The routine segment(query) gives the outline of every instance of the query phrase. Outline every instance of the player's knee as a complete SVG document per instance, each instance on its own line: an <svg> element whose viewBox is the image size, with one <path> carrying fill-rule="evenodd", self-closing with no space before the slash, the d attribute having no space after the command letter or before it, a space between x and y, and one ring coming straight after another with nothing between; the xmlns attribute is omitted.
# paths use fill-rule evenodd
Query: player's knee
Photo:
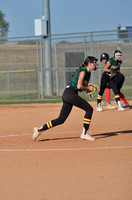
<svg viewBox="0 0 132 200"><path fill-rule="evenodd" d="M86 110L86 112L90 114L91 115L92 115L94 110L92 106L90 105Z"/></svg>
<svg viewBox="0 0 132 200"><path fill-rule="evenodd" d="M58 118L57 120L58 124L59 125L63 124L65 121L66 120L62 118Z"/></svg>
<svg viewBox="0 0 132 200"><path fill-rule="evenodd" d="M63 124L65 121L66 120L62 119L59 121L59 124Z"/></svg>
<svg viewBox="0 0 132 200"><path fill-rule="evenodd" d="M92 116L94 110L92 106L91 106L90 111Z"/></svg>

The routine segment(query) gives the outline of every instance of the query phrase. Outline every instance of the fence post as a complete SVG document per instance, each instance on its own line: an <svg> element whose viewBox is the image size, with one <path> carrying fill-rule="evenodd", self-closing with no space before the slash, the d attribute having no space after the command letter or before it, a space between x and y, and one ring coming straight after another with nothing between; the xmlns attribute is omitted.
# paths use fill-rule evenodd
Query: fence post
<svg viewBox="0 0 132 200"><path fill-rule="evenodd" d="M43 36L44 42L44 54L45 68L45 72L44 74L45 78L44 82L45 80L45 94L49 96L53 95L53 83L52 66L52 59L51 42L51 33L50 16L50 1L48 0L43 0L43 19L46 20L47 24L47 35L45 35Z"/></svg>
<svg viewBox="0 0 132 200"><path fill-rule="evenodd" d="M44 98L43 91L44 93L43 86L43 44L42 46L43 39L41 35L40 37L40 51L41 61L39 73L40 75L40 91L42 101Z"/></svg>
<svg viewBox="0 0 132 200"><path fill-rule="evenodd" d="M39 42L37 39L36 44L37 58L37 66L38 80L38 98L40 99L41 98L40 87L40 77L39 73L40 69L39 62Z"/></svg>
<svg viewBox="0 0 132 200"><path fill-rule="evenodd" d="M86 36L84 36L84 61L87 56L87 49Z"/></svg>
<svg viewBox="0 0 132 200"><path fill-rule="evenodd" d="M90 42L91 46L90 50L91 52L91 56L94 56L94 51L93 40L92 31L90 34ZM94 83L95 83L95 75L93 71L91 73L91 82Z"/></svg>
<svg viewBox="0 0 132 200"><path fill-rule="evenodd" d="M7 86L8 94L10 94L10 72L7 72Z"/></svg>
<svg viewBox="0 0 132 200"><path fill-rule="evenodd" d="M56 44L54 45L55 49L55 63L56 77L56 94L58 97L59 93L59 89L58 76L58 65L57 52L57 45Z"/></svg>
<svg viewBox="0 0 132 200"><path fill-rule="evenodd" d="M99 65L98 70L98 74L99 78L98 76L99 80L98 79L99 82L98 83L100 88L100 82L101 76L101 72L100 67L101 69L100 62L100 54L101 56L100 47L100 42L98 40L98 61Z"/></svg>

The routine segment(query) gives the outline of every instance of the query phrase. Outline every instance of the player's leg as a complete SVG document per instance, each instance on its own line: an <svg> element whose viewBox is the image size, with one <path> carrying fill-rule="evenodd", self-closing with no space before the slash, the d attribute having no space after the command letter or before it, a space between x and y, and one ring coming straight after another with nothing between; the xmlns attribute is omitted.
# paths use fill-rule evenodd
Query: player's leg
<svg viewBox="0 0 132 200"><path fill-rule="evenodd" d="M110 108L111 104L110 99L111 91L110 90L111 88L110 83L107 83L107 85L105 89L106 102L104 103L103 108Z"/></svg>
<svg viewBox="0 0 132 200"><path fill-rule="evenodd" d="M110 98L111 92L109 88L105 88L106 101L106 103L110 104Z"/></svg>
<svg viewBox="0 0 132 200"><path fill-rule="evenodd" d="M124 109L121 105L119 93L120 93L120 90L118 86L119 84L119 78L117 75L115 78L110 81L111 87L113 91L115 96L115 100L117 104L119 112L120 111L124 111Z"/></svg>
<svg viewBox="0 0 132 200"><path fill-rule="evenodd" d="M60 113L59 117L55 119L51 120L47 122L42 126L39 128L36 127L34 128L33 141L37 141L35 140L40 136L42 132L46 130L61 124L63 124L69 115L72 109L72 105L64 101L63 100L63 105L61 110Z"/></svg>
<svg viewBox="0 0 132 200"><path fill-rule="evenodd" d="M91 140L89 141L93 141L96 139L94 138L93 137L89 135L88 131L90 126L91 121L93 112L93 108L89 103L79 96L77 95L74 100L74 102L72 102L74 106L78 106L77 107L82 109L86 112L85 113L83 121L83 129L82 133L80 137L82 139Z"/></svg>
<svg viewBox="0 0 132 200"><path fill-rule="evenodd" d="M123 108L128 107L130 106L123 93L121 91L119 94L121 99L122 99L123 103L122 106Z"/></svg>
<svg viewBox="0 0 132 200"><path fill-rule="evenodd" d="M124 103L123 102L122 107L129 107L129 105L123 93L121 92L119 92L119 95L120 97ZM118 82L119 82L118 85L118 87L119 91L120 91L124 82L125 78L123 74L119 74L119 78L120 78Z"/></svg>
<svg viewBox="0 0 132 200"><path fill-rule="evenodd" d="M40 128L39 131L44 131L48 129L64 123L67 118L69 115L72 109L72 105L66 102L63 102L63 105L58 118L54 119L50 121L49 121Z"/></svg>
<svg viewBox="0 0 132 200"><path fill-rule="evenodd" d="M66 90L65 91L63 95L63 99L67 102L79 108L84 110L85 112L84 118L83 121L83 133L81 135L81 139L83 136L83 139L91 140L93 140L91 141L96 140L88 134L89 127L90 125L93 112L93 109L91 105L86 101L78 95L77 91L73 88L70 88Z"/></svg>
<svg viewBox="0 0 132 200"><path fill-rule="evenodd" d="M102 75L101 80L100 86L100 90L97 97L97 111L102 111L101 105L102 97L108 82L109 82L110 78L108 74L104 72Z"/></svg>
<svg viewBox="0 0 132 200"><path fill-rule="evenodd" d="M70 91L72 90L70 88L66 88L62 96L63 101L63 105L61 110L60 113L59 117L55 119L51 120L47 122L41 127L39 128L35 127L34 130L33 136L33 140L36 141L37 137L44 131L53 127L61 124L65 122L65 121L69 115L72 109L72 105L73 106L70 102L70 100L72 97L73 94L73 97L76 91L74 90Z"/></svg>

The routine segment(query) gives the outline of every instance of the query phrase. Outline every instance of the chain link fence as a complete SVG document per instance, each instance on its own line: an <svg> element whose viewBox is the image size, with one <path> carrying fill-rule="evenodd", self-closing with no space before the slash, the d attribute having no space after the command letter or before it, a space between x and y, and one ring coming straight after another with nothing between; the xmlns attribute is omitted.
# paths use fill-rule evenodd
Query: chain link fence
<svg viewBox="0 0 132 200"><path fill-rule="evenodd" d="M128 98L132 99L132 67L131 63L132 47L132 39L128 38L122 39L118 36L116 31L103 31L101 32L75 33L71 34L51 35L52 53L52 63L53 85L53 96L49 97L45 96L45 84L44 47L44 39L37 37L9 38L5 41L0 41L0 100L20 100L53 98L60 97L62 94L64 89L71 79L72 75L85 59L88 55L93 55L99 59L99 63L98 70L92 72L91 78L91 82L97 85L100 85L100 79L103 71L104 65L100 61L100 53L107 52L113 58L113 52L117 49L121 50L123 54L123 64L121 68L121 72L125 75L125 81L122 90Z"/></svg>

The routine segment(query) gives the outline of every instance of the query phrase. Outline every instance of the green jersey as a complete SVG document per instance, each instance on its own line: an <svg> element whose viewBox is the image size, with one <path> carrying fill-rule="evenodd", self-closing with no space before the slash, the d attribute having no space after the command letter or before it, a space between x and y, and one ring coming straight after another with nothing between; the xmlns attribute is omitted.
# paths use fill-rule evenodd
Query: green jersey
<svg viewBox="0 0 132 200"><path fill-rule="evenodd" d="M110 71L110 75L111 74L113 78L117 75L118 75L120 70L120 66L122 61L117 60L119 61L115 61L115 59L114 58L110 58L108 61L110 64L110 68L109 66Z"/></svg>
<svg viewBox="0 0 132 200"><path fill-rule="evenodd" d="M119 70L120 70L121 61L115 61L115 59L114 58L110 58L108 61L110 64L110 69L113 65L114 66Z"/></svg>
<svg viewBox="0 0 132 200"><path fill-rule="evenodd" d="M78 81L79 73L83 71L85 72L85 74L83 82L84 85L88 85L89 80L91 75L91 72L88 72L86 68L87 67L83 67L81 68L75 72L74 77L73 75L72 79L68 85L69 85L75 88L79 91L82 91L78 89L77 86Z"/></svg>

